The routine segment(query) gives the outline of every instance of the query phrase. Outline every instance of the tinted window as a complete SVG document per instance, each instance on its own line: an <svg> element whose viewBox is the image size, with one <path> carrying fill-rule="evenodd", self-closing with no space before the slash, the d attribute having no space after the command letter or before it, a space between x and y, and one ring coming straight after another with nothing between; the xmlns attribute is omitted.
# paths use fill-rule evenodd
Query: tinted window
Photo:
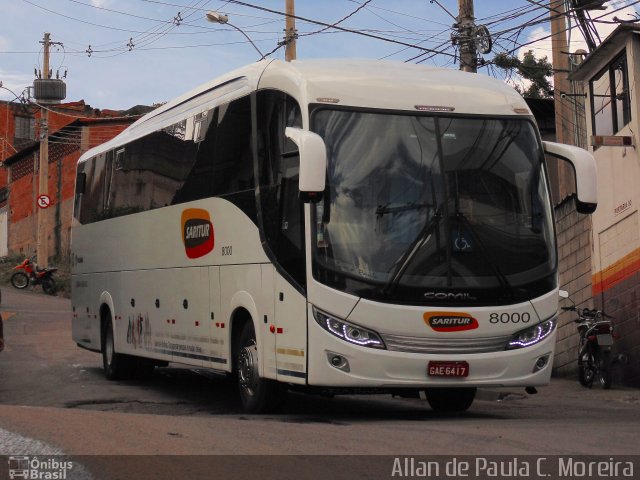
<svg viewBox="0 0 640 480"><path fill-rule="evenodd" d="M276 258L277 264L291 276L303 288L305 284L304 233L304 220L302 204L299 198L299 158L297 148L293 142L285 137L284 131L287 126L301 127L301 115L299 106L295 100L282 92L274 91L259 91L257 97L258 131L258 152L260 179L260 202L262 210L262 220L263 232L271 251Z"/></svg>
<svg viewBox="0 0 640 480"><path fill-rule="evenodd" d="M236 205L255 221L255 206L250 97L245 97L209 111L204 112L146 136L117 149L90 159L78 167L78 171L86 173L87 179L85 193L76 196L76 217L82 223L90 223L100 220L215 196L223 197Z"/></svg>

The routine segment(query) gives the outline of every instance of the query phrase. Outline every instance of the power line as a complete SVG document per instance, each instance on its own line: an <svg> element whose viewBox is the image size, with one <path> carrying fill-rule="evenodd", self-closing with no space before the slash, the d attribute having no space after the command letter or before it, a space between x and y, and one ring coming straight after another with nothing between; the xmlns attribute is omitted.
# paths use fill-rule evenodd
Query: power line
<svg viewBox="0 0 640 480"><path fill-rule="evenodd" d="M410 47L429 52L433 52L445 55L446 56L453 56L445 52L436 52L432 49L418 46L376 35L365 32L350 29L320 21L311 19L297 15L291 16L297 20L327 27L334 28L334 29L387 42L394 43ZM237 0L229 0L229 3L259 10L285 17L289 16L286 13L268 8L255 5ZM157 0L139 0L144 2L172 6L181 6L178 4L170 3Z"/></svg>
<svg viewBox="0 0 640 480"><path fill-rule="evenodd" d="M334 28L339 24L345 21L366 7L373 0L367 0L359 6L353 11L336 22L329 26L323 28L314 32L305 33L300 35L301 36L313 35L319 33L323 32L332 28Z"/></svg>
<svg viewBox="0 0 640 480"><path fill-rule="evenodd" d="M514 48L509 51L508 54L511 54L520 48L524 47L545 39L551 38L554 34L549 34L551 35L544 36L522 44L519 44ZM624 6L610 12L607 12L596 18L594 21L617 12L625 8L634 6L640 3L640 0L634 0L629 4L625 4ZM577 27L573 26L568 28L563 29L560 34Z"/></svg>

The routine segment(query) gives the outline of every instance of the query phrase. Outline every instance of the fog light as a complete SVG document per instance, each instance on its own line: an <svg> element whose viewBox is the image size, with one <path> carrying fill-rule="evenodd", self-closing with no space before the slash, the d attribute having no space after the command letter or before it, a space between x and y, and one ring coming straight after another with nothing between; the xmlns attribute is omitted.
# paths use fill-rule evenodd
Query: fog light
<svg viewBox="0 0 640 480"><path fill-rule="evenodd" d="M533 372L534 373L541 370L547 365L549 358L549 354L546 355L538 358L535 363L534 367Z"/></svg>
<svg viewBox="0 0 640 480"><path fill-rule="evenodd" d="M338 369L347 372L351 371L348 360L343 356L339 354L331 352L326 352L328 360L331 366Z"/></svg>

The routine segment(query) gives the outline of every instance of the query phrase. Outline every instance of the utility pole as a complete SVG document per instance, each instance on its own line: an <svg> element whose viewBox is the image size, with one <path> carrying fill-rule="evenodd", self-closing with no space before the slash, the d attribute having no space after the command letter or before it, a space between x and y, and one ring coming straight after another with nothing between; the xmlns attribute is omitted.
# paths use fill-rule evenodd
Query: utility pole
<svg viewBox="0 0 640 480"><path fill-rule="evenodd" d="M48 232L52 230L48 224L49 215L44 210L51 204L48 189L48 173L49 153L48 149L49 113L47 107L41 106L40 129L39 185L38 189L36 217L37 221L36 244L37 262L39 266L44 267L48 265L49 250L48 239ZM41 105L58 103L66 97L66 85L60 78L52 79L50 69L50 46L63 44L59 42L51 42L49 33L45 33L43 41L39 42L43 45L43 74L34 80L33 90L35 100Z"/></svg>
<svg viewBox="0 0 640 480"><path fill-rule="evenodd" d="M473 73L477 73L477 48L475 38L474 7L473 0L458 0L459 14L457 20L458 38L460 50L460 70Z"/></svg>
<svg viewBox="0 0 640 480"><path fill-rule="evenodd" d="M40 132L39 182L38 197L48 194L48 121L49 117L47 108L41 107ZM47 218L45 209L38 206L37 211L37 241L36 245L37 253L37 264L41 267L48 267L48 229L46 223ZM50 79L49 68L50 33L45 33L42 43L44 47L43 58L43 73L46 80Z"/></svg>
<svg viewBox="0 0 640 480"><path fill-rule="evenodd" d="M550 0L550 7L552 42L552 57L554 72L554 100L556 112L556 138L559 143L573 144L573 133L570 122L573 116L570 106L568 101L561 97L562 93L571 93L570 83L567 77L569 70L569 46L567 42L567 31L565 5L565 0Z"/></svg>
<svg viewBox="0 0 640 480"><path fill-rule="evenodd" d="M286 17L285 40L285 61L296 60L296 44L297 32L295 26L295 11L294 0L286 0Z"/></svg>
<svg viewBox="0 0 640 480"><path fill-rule="evenodd" d="M552 59L554 71L554 98L556 133L556 141L560 143L575 145L575 133L572 123L574 116L573 106L564 94L572 92L568 74L570 69L569 60L569 46L567 40L567 19L564 0L550 0L550 9L552 41ZM555 201L560 201L573 191L570 182L570 175L569 168L562 162L556 162L558 184Z"/></svg>

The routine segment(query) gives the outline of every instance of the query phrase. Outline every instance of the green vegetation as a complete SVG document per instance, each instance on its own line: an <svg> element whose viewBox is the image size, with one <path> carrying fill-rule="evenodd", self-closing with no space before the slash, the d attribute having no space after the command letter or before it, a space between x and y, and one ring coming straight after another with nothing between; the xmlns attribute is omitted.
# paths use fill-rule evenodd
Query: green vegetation
<svg viewBox="0 0 640 480"><path fill-rule="evenodd" d="M536 58L533 51L529 50L524 54L523 59L503 53L497 54L494 59L493 62L497 67L512 75L516 75L530 83L525 89L517 84L513 86L525 97L530 98L553 98L553 87L549 79L553 76L553 68L551 64L545 56L540 59Z"/></svg>

